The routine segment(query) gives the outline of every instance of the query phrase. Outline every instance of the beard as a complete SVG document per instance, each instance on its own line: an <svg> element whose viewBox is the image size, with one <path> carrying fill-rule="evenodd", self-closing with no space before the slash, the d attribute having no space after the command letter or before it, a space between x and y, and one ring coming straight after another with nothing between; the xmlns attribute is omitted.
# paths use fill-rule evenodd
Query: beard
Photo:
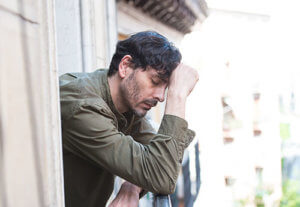
<svg viewBox="0 0 300 207"><path fill-rule="evenodd" d="M156 105L157 104L157 100L151 99L147 99L140 101L141 99L141 93L142 93L139 82L136 80L135 71L136 73L135 69L124 82L120 85L121 97L123 101L124 104L138 117L143 117L146 115L147 111L146 109L139 109L137 106L140 104L144 103L152 107Z"/></svg>

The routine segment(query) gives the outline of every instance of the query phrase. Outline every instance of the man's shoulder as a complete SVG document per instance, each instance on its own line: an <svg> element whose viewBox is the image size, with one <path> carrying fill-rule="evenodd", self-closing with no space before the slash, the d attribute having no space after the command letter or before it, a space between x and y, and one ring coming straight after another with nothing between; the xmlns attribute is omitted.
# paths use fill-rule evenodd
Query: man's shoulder
<svg viewBox="0 0 300 207"><path fill-rule="evenodd" d="M104 90L108 87L105 78L107 72L104 70L96 70L95 72L91 73L67 73L61 76L60 76L59 80L60 92L60 101L67 100L95 99L100 98L105 99L105 95Z"/></svg>
<svg viewBox="0 0 300 207"><path fill-rule="evenodd" d="M82 111L92 111L108 117L114 118L114 114L106 102L100 97L89 97L91 98L81 99L62 99L61 102L61 115L63 120L68 119L76 114L80 113Z"/></svg>
<svg viewBox="0 0 300 207"><path fill-rule="evenodd" d="M98 70L92 73L68 73L60 76L60 96L61 108L62 120L72 116L79 111L84 107L93 110L97 111L102 112L109 115L114 115L113 114L108 104L105 100L102 89L106 87L103 82L103 76L105 76L106 72L105 70Z"/></svg>
<svg viewBox="0 0 300 207"><path fill-rule="evenodd" d="M107 70L105 69L99 69L95 71L90 73L83 72L79 73L68 73L64 74L59 77L59 85L61 88L65 86L70 84L75 83L74 86L86 85L90 84L95 86L96 85L100 86L99 85L103 84L103 80L107 74Z"/></svg>

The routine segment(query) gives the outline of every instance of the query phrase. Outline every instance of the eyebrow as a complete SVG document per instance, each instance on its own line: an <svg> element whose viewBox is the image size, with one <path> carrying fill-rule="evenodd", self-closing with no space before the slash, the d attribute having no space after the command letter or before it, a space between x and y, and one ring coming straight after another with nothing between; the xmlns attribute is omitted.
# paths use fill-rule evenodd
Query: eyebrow
<svg viewBox="0 0 300 207"><path fill-rule="evenodd" d="M155 77L156 78L160 79L162 82L167 83L169 82L169 77L163 77L166 75L160 72L162 71L156 70L155 71L155 72L151 74L151 78Z"/></svg>
<svg viewBox="0 0 300 207"><path fill-rule="evenodd" d="M161 80L162 82L167 83L168 83L168 78L163 78L162 75L161 75L158 73L154 74L153 77L155 77Z"/></svg>

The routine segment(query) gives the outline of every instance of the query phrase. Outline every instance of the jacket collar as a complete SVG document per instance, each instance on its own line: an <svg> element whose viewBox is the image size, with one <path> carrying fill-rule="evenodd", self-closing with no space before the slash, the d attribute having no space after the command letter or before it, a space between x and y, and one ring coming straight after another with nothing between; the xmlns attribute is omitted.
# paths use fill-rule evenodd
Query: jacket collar
<svg viewBox="0 0 300 207"><path fill-rule="evenodd" d="M127 126L127 120L124 115L117 110L113 102L112 98L108 81L108 70L101 70L101 74L100 79L99 89L102 95L103 100L107 103L111 110L115 115L116 116L119 123L120 124L124 126ZM124 113L129 120L130 120L134 117L131 116L134 116L132 112L126 112L128 113ZM130 117L127 116L129 115Z"/></svg>

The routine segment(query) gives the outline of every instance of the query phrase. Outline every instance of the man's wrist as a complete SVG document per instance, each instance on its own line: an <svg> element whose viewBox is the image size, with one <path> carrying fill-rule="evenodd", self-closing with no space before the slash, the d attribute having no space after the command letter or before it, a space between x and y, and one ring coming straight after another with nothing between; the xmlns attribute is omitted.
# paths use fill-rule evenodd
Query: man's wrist
<svg viewBox="0 0 300 207"><path fill-rule="evenodd" d="M187 97L175 92L170 91L170 94L168 90L168 94L166 102L165 113L166 114L174 115L184 119L185 117L185 109L186 99Z"/></svg>
<svg viewBox="0 0 300 207"><path fill-rule="evenodd" d="M168 90L167 96L167 100L177 101L184 102L186 101L187 97L188 96L183 93L177 90L172 90L170 87Z"/></svg>
<svg viewBox="0 0 300 207"><path fill-rule="evenodd" d="M142 190L143 189L129 182L125 181L122 185L122 187L121 185L122 190L127 190L125 191L130 192L140 194L140 193Z"/></svg>

